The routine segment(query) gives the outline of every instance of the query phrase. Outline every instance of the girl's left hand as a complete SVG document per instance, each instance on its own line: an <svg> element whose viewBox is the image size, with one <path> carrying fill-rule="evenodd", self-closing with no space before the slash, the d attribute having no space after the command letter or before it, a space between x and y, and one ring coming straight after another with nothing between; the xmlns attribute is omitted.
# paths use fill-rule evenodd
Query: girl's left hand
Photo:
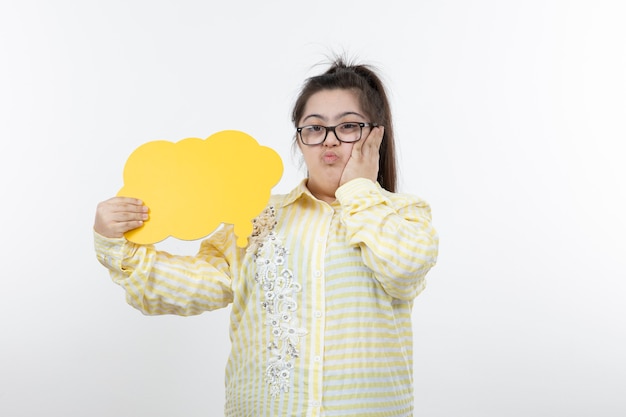
<svg viewBox="0 0 626 417"><path fill-rule="evenodd" d="M384 133L384 126L378 126L371 129L369 135L365 138L355 143L352 149L351 156L344 168L339 184L340 186L353 179L358 178L366 178L376 182L378 176L379 164L379 151Z"/></svg>

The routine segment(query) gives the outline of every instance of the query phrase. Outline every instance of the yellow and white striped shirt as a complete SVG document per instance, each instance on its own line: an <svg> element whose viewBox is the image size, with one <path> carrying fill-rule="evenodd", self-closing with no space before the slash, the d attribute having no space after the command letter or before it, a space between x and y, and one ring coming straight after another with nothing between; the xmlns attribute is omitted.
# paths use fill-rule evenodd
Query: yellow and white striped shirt
<svg viewBox="0 0 626 417"><path fill-rule="evenodd" d="M196 256L177 256L158 251L151 245L137 245L122 239L107 239L95 233L95 246L98 260L109 269L113 280L125 289L128 303L148 315L164 314L193 315L232 304L230 330L232 348L226 369L226 396L225 415L229 417L323 416L396 417L413 415L413 364L411 311L413 300L425 288L425 276L437 260L438 236L431 224L430 206L418 197L387 192L374 182L364 179L355 179L339 187L333 205L318 200L306 189L306 179L289 194L272 196L269 206L255 221L255 228L247 248L238 248L232 226L224 225L202 243Z"/></svg>

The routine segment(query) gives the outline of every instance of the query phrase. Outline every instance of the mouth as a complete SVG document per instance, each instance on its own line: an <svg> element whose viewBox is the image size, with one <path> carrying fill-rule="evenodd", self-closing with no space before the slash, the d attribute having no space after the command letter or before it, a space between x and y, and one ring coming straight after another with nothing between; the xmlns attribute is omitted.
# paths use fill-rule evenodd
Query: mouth
<svg viewBox="0 0 626 417"><path fill-rule="evenodd" d="M325 163L331 164L339 160L339 156L335 153L331 151L327 151L329 152L325 152L322 156L322 158Z"/></svg>

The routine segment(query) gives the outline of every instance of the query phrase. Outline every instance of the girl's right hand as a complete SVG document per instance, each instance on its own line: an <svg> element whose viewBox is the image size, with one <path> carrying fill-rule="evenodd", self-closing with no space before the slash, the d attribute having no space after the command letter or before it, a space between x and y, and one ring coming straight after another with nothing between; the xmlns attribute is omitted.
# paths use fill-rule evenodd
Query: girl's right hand
<svg viewBox="0 0 626 417"><path fill-rule="evenodd" d="M126 197L113 197L98 204L94 224L94 230L101 235L108 238L118 238L123 237L124 233L137 228L143 225L144 221L148 219L148 207L144 205L142 201L138 199Z"/></svg>

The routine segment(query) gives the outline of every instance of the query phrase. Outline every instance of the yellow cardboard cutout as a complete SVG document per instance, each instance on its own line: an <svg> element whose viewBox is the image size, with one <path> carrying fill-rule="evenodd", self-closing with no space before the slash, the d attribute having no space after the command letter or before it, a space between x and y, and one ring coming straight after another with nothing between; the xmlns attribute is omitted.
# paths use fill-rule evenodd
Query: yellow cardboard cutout
<svg viewBox="0 0 626 417"><path fill-rule="evenodd" d="M222 223L233 224L238 246L243 247L247 246L247 238L253 230L252 219L262 212L269 201L271 190L279 181L284 170L280 156L271 148L260 146L254 138L242 132L234 130L226 130L214 134L206 139L188 138L175 143L163 140L148 142L137 148L128 158L124 168L124 185L117 195L141 199L150 209L150 216L143 226L126 233L125 237L130 241L141 244L157 243L170 236L185 240L195 240L207 236Z"/></svg>

